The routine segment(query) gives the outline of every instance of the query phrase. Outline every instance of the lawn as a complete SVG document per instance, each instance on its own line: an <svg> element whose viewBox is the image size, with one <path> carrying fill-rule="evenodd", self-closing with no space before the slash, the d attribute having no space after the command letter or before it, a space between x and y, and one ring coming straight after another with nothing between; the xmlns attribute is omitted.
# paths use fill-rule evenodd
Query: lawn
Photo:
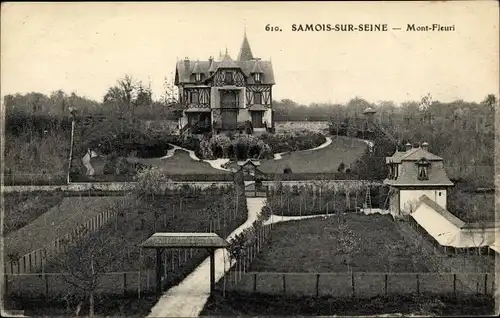
<svg viewBox="0 0 500 318"><path fill-rule="evenodd" d="M326 147L321 149L310 151L302 151L289 153L282 155L282 159L278 160L270 159L262 160L259 168L264 172L269 173L283 173L284 168L290 168L293 173L335 173L342 162L347 166L359 159L366 149L367 145L362 141L350 138L339 136L331 136L332 143Z"/></svg>
<svg viewBox="0 0 500 318"><path fill-rule="evenodd" d="M115 220L104 226L93 235L101 237L105 244L118 249L112 253L119 254L119 261L113 262L107 270L108 272L125 271L136 271L140 269L154 268L155 254L153 250L145 250L137 246L155 232L207 232L211 230L216 232L223 236L228 235L234 228L243 223L247 216L245 200L243 196L239 197L237 209L235 196L233 190L227 190L226 194L202 192L188 194L180 192L178 194L156 195L152 198L147 199L130 196L125 197L123 208ZM60 268L49 264L45 270L49 272L58 272ZM170 251L168 260L172 258L177 261L179 251ZM205 256L205 251L200 249L198 255Z"/></svg>
<svg viewBox="0 0 500 318"><path fill-rule="evenodd" d="M138 162L142 164L156 166L160 168L167 174L228 174L230 173L225 171L216 169L212 167L207 162L193 160L186 151L180 150L176 150L173 156L168 158L163 159L157 158L144 159L136 158L128 158L127 160L131 162Z"/></svg>
<svg viewBox="0 0 500 318"><path fill-rule="evenodd" d="M252 263L249 271L270 272L347 272L347 266L343 264L344 252L340 249L339 236L339 218L335 216L328 218L319 218L278 224L273 228L272 241L266 246ZM344 216L349 229L354 233L354 241L359 239L359 244L354 244L355 249L351 254L351 270L355 272L428 272L429 268L417 249L407 243L399 232L390 216L355 214L348 214Z"/></svg>
<svg viewBox="0 0 500 318"><path fill-rule="evenodd" d="M27 217L28 221L32 219L30 223L15 231L11 231L5 238L4 242L5 250L5 255L11 254L20 256L29 253L50 243L74 229L78 225L82 224L93 217L101 213L105 209L124 199L120 197L90 197L86 196L74 197L58 197L62 194L53 193L51 194L47 193L48 198L53 201L49 201L45 206L47 209L45 213L42 209L38 209L38 217ZM13 220L7 214L6 216L7 220ZM54 204L49 208L50 202ZM58 199L61 202L55 203ZM13 221L7 221L8 224ZM33 209L30 213L34 213Z"/></svg>
<svg viewBox="0 0 500 318"><path fill-rule="evenodd" d="M60 203L63 199L63 192L47 192L43 191L41 192L17 193L4 193L4 236L25 226L56 205Z"/></svg>
<svg viewBox="0 0 500 318"><path fill-rule="evenodd" d="M450 212L465 222L477 222L481 221L490 222L495 222L495 192L476 192L472 189L468 188L466 184L457 183L454 187L449 190L448 197L448 203L447 207Z"/></svg>
<svg viewBox="0 0 500 318"><path fill-rule="evenodd" d="M234 188L197 191L189 190L175 191L171 190L162 195L146 198L139 198L132 196L125 196L122 208L116 218L89 237L84 239L77 245L69 249L68 254L60 255L53 259L45 266L44 271L54 273L68 270L62 264L73 255L78 255L91 252L88 250L82 251L81 247L86 239L101 244L95 248L104 252L96 255L93 261L97 264L102 264L111 259L115 260L106 267L106 272L141 271L140 285L142 297L138 299L136 293L137 280L131 274L132 281L127 281L133 294L132 298L125 298L121 295L123 288L123 275L118 275L116 281L102 276L96 295L96 305L105 298L108 305L96 308L98 315L108 315L112 314L129 315L137 310L141 310L140 317L147 313L157 298L150 295L154 287L155 254L153 250L144 250L137 245L156 232L216 232L223 238L244 222L247 217L246 202L244 196L235 197ZM10 300L15 308L31 310L36 314L59 313L70 316L78 303L73 303L69 312L66 308L66 303L61 296L76 290L62 280L60 286L53 286L55 278L51 278L50 288L58 287L46 297L44 304L49 308L42 308L36 297L45 290L45 282L37 276L21 277L22 284L11 281L16 277L10 277L9 286L16 288L16 294L11 294L14 298ZM177 284L201 263L209 255L205 249L195 249L191 251L185 250L168 250L167 255L168 276L163 286L167 288ZM83 271L90 269L84 257L80 265ZM113 293L112 297L106 293Z"/></svg>

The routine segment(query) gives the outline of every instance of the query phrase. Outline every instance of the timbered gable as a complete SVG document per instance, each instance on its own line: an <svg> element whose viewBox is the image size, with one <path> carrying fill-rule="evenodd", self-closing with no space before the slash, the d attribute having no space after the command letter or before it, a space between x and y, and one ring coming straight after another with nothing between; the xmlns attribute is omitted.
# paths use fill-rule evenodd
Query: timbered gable
<svg viewBox="0 0 500 318"><path fill-rule="evenodd" d="M213 75L213 86L222 87L228 85L232 85L240 87L246 87L246 81L245 76L240 70L230 69L220 69Z"/></svg>
<svg viewBox="0 0 500 318"><path fill-rule="evenodd" d="M187 87L183 89L183 99L184 103L189 107L210 108L210 88L208 87L204 88L196 87L191 88Z"/></svg>
<svg viewBox="0 0 500 318"><path fill-rule="evenodd" d="M248 85L246 91L246 100L247 106L253 105L256 104L270 106L271 104L271 86L269 85Z"/></svg>

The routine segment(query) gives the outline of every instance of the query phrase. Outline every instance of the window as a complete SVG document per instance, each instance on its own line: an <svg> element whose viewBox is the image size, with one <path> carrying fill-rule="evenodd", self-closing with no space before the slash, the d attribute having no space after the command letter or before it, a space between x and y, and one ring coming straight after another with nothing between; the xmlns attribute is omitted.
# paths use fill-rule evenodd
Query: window
<svg viewBox="0 0 500 318"><path fill-rule="evenodd" d="M428 174L427 167L422 165L417 169L419 169L418 178L420 180L428 180Z"/></svg>
<svg viewBox="0 0 500 318"><path fill-rule="evenodd" d="M199 103L199 96L198 91L191 91L190 94L190 103L194 103L195 104Z"/></svg>
<svg viewBox="0 0 500 318"><path fill-rule="evenodd" d="M438 192L438 196L441 196L443 194L440 192Z"/></svg>
<svg viewBox="0 0 500 318"><path fill-rule="evenodd" d="M225 74L225 83L226 85L230 85L234 84L233 73L229 71L226 71Z"/></svg>
<svg viewBox="0 0 500 318"><path fill-rule="evenodd" d="M430 164L425 158L421 158L418 162L417 160L418 172L418 180L428 180L428 167Z"/></svg>
<svg viewBox="0 0 500 318"><path fill-rule="evenodd" d="M196 82L200 82L201 80L201 73L197 73L196 72L195 77Z"/></svg>
<svg viewBox="0 0 500 318"><path fill-rule="evenodd" d="M262 104L262 93L258 92L255 92L254 95L254 104Z"/></svg>
<svg viewBox="0 0 500 318"><path fill-rule="evenodd" d="M255 73L254 76L255 83L256 81L257 83L261 81L261 77L260 75L262 74L258 73Z"/></svg>
<svg viewBox="0 0 500 318"><path fill-rule="evenodd" d="M393 166L394 171L393 175L393 179L397 179L398 177L398 166L399 165L395 164Z"/></svg>
<svg viewBox="0 0 500 318"><path fill-rule="evenodd" d="M419 165L418 168L418 180L428 180L428 173L427 166L423 165Z"/></svg>

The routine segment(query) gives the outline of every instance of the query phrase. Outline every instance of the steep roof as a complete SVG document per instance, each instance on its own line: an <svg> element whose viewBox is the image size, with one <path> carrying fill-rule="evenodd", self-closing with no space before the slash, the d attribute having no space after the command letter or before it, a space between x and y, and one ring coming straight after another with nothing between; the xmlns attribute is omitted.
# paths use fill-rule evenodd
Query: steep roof
<svg viewBox="0 0 500 318"><path fill-rule="evenodd" d="M422 148L413 148L407 151L397 151L391 156L386 158L386 164L391 162L396 163L400 163L403 161L417 161L421 159L421 158L425 158L430 161L441 161L444 159L440 157L427 151Z"/></svg>
<svg viewBox="0 0 500 318"><path fill-rule="evenodd" d="M182 60L177 62L176 69L176 84L190 83L192 82L191 75L193 73L196 62L204 75L206 79L210 76L209 72L215 72L223 61L212 61L212 65L210 67L210 61L196 61L198 62L190 61L187 66L185 62L186 61ZM275 84L274 77L274 73L271 61L258 60L258 64L263 74L261 81L262 84ZM255 84L254 80L251 75L254 68L256 60L244 61L235 61L231 61L239 67L247 79L247 84Z"/></svg>
<svg viewBox="0 0 500 318"><path fill-rule="evenodd" d="M203 72L199 65L199 62L196 62L193 69L192 73L195 74L203 74Z"/></svg>
<svg viewBox="0 0 500 318"><path fill-rule="evenodd" d="M237 59L240 61L245 61L252 60L254 59L249 43L245 32L244 38L240 49L240 51Z"/></svg>
<svg viewBox="0 0 500 318"><path fill-rule="evenodd" d="M219 63L218 68L240 68L240 66L226 53L221 62Z"/></svg>
<svg viewBox="0 0 500 318"><path fill-rule="evenodd" d="M383 183L394 186L453 186L453 183L449 179L443 166L442 162L435 162L429 167L428 172L428 180L418 180L418 169L417 165L413 162L406 162L401 165L401 170L396 180L390 179L385 179Z"/></svg>
<svg viewBox="0 0 500 318"><path fill-rule="evenodd" d="M412 148L403 155L401 159L403 161L417 161L421 159L422 158L426 158L427 160L434 161L440 161L444 160L440 157L427 151L422 148Z"/></svg>
<svg viewBox="0 0 500 318"><path fill-rule="evenodd" d="M401 163L401 158L407 153L403 151L404 152L398 151L396 149L396 151L392 156L388 157L386 157L386 163L392 163L390 162L397 163Z"/></svg>
<svg viewBox="0 0 500 318"><path fill-rule="evenodd" d="M254 65L252 69L251 74L260 73L262 74L263 72L262 68L260 66L260 62L259 60L255 60Z"/></svg>

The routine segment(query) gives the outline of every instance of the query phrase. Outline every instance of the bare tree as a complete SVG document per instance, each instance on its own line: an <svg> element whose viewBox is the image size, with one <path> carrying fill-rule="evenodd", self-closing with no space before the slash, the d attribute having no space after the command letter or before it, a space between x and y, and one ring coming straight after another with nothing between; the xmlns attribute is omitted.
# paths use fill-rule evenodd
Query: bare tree
<svg viewBox="0 0 500 318"><path fill-rule="evenodd" d="M167 176L157 167L153 167L155 166L140 170L134 179L137 181L135 188L135 192L138 197L143 198L150 198L154 201L155 193L158 193L161 188L168 182Z"/></svg>
<svg viewBox="0 0 500 318"><path fill-rule="evenodd" d="M476 226L478 230L476 230L476 228L471 229L468 233L474 246L477 248L477 254L480 255L481 253L480 254L481 249L487 238L486 232L487 226L486 222L481 220L474 225Z"/></svg>
<svg viewBox="0 0 500 318"><path fill-rule="evenodd" d="M170 77L170 78L166 77L164 78L164 82L163 86L164 90L160 98L161 98L161 102L166 106L177 104L179 102L178 95L178 91L173 80L172 79L172 73Z"/></svg>
<svg viewBox="0 0 500 318"><path fill-rule="evenodd" d="M61 254L55 259L55 266L66 273L62 277L66 282L78 290L83 293L84 298L77 307L81 307L83 300L88 299L89 303L89 316L94 316L94 298L95 292L102 278L106 273L111 271L113 264L120 261L121 256L120 244L121 240L117 238L113 240L109 240L101 232L92 233L86 227L82 227L81 232L81 239L76 243L74 247L70 248L67 253Z"/></svg>
<svg viewBox="0 0 500 318"><path fill-rule="evenodd" d="M322 199L323 189L328 182L328 179L324 176L326 175L321 175L318 179L313 181L313 183L319 190L319 210L321 211L322 206L321 205Z"/></svg>

